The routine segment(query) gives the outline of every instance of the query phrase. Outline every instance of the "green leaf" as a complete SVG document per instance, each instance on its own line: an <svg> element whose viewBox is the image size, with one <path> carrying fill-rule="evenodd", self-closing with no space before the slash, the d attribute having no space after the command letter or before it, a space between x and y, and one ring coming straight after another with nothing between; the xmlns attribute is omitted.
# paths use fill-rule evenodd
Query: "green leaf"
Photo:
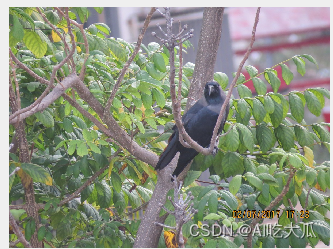
<svg viewBox="0 0 333 249"><path fill-rule="evenodd" d="M301 123L304 117L304 108L303 103L300 97L297 95L293 93L289 93L289 101L290 105L291 113L298 123Z"/></svg>
<svg viewBox="0 0 333 249"><path fill-rule="evenodd" d="M32 178L34 182L40 182L50 186L52 186L52 179L49 173L42 167L38 165L30 163L22 163L21 165L21 169L25 172Z"/></svg>
<svg viewBox="0 0 333 249"><path fill-rule="evenodd" d="M240 141L239 140L239 134L235 126L234 126L230 132L225 136L225 146L228 150L232 151L236 151L238 149Z"/></svg>
<svg viewBox="0 0 333 249"><path fill-rule="evenodd" d="M45 14L47 18L53 25L57 25L60 20L59 16L58 16L57 12L53 11L54 10L49 10L45 12Z"/></svg>
<svg viewBox="0 0 333 249"><path fill-rule="evenodd" d="M267 91L267 87L265 83L259 78L256 77L252 79L253 84L257 93L259 94L257 95L265 95Z"/></svg>
<svg viewBox="0 0 333 249"><path fill-rule="evenodd" d="M305 58L317 66L318 69L318 64L316 60L310 55L306 54L302 54L304 55L299 55L304 58Z"/></svg>
<svg viewBox="0 0 333 249"><path fill-rule="evenodd" d="M157 80L159 81L163 79L165 75L165 74L158 71L157 70L155 67L156 66L152 63L147 63L146 68L146 69L148 73L152 78Z"/></svg>
<svg viewBox="0 0 333 249"><path fill-rule="evenodd" d="M229 184L229 190L233 195L237 195L236 194L240 188L241 184L242 177L241 175L237 175L233 177Z"/></svg>
<svg viewBox="0 0 333 249"><path fill-rule="evenodd" d="M100 154L101 154L101 151L97 145L90 141L88 141L87 144L93 152Z"/></svg>
<svg viewBox="0 0 333 249"><path fill-rule="evenodd" d="M221 216L215 213L211 213L207 215L202 219L205 220L220 220L221 218Z"/></svg>
<svg viewBox="0 0 333 249"><path fill-rule="evenodd" d="M108 208L110 205L110 203L112 195L111 190L108 184L103 180L100 182L96 182L95 185L97 192L97 204L102 208Z"/></svg>
<svg viewBox="0 0 333 249"><path fill-rule="evenodd" d="M302 58L295 56L294 58L293 56L293 61L295 64L297 68L298 73L300 73L303 77L304 75L306 70L305 69L305 62Z"/></svg>
<svg viewBox="0 0 333 249"><path fill-rule="evenodd" d="M321 112L321 104L319 100L316 95L312 92L308 91L305 91L304 94L306 100L307 106L310 112L315 115L318 116L320 116Z"/></svg>
<svg viewBox="0 0 333 249"><path fill-rule="evenodd" d="M264 96L264 105L265 109L267 112L267 113L271 114L273 113L275 108L274 108L275 106L273 101L271 97L269 96Z"/></svg>
<svg viewBox="0 0 333 249"><path fill-rule="evenodd" d="M56 231L56 236L59 241L63 241L64 240L69 236L71 236L73 227L72 229L71 224L70 222L61 222L57 228Z"/></svg>
<svg viewBox="0 0 333 249"><path fill-rule="evenodd" d="M330 241L330 226L324 221L316 220L312 220L313 223L312 226L313 231L318 234L319 238L326 244L324 245L329 245Z"/></svg>
<svg viewBox="0 0 333 249"><path fill-rule="evenodd" d="M326 128L325 129L322 125L318 124L314 124L313 126L312 124L312 128L313 130L321 141L324 142L328 142L329 144L330 140L330 135Z"/></svg>
<svg viewBox="0 0 333 249"><path fill-rule="evenodd" d="M116 192L120 193L122 187L122 183L121 179L119 175L112 171L111 174L111 180L112 186L115 190Z"/></svg>
<svg viewBox="0 0 333 249"><path fill-rule="evenodd" d="M265 73L265 77L272 87L272 88L275 94L278 90L281 84L281 82L279 78L277 76L273 71L266 71Z"/></svg>
<svg viewBox="0 0 333 249"><path fill-rule="evenodd" d="M77 146L77 154L82 157L85 155L88 155L88 150L86 145L82 140L81 143L80 142Z"/></svg>
<svg viewBox="0 0 333 249"><path fill-rule="evenodd" d="M165 106L166 102L164 95L158 90L154 88L152 90L153 97L156 101L158 105L162 108Z"/></svg>
<svg viewBox="0 0 333 249"><path fill-rule="evenodd" d="M111 32L110 29L106 24L102 23L96 23L94 24L97 29L104 33L108 35L110 35Z"/></svg>
<svg viewBox="0 0 333 249"><path fill-rule="evenodd" d="M291 128L284 125L285 124L281 124L274 130L275 134L275 135L280 144L285 151L289 151L290 149L294 147L294 134Z"/></svg>
<svg viewBox="0 0 333 249"><path fill-rule="evenodd" d="M236 198L228 191L222 190L221 190L218 192L222 195L222 199L226 201L229 206L232 210L236 210L238 206L238 202Z"/></svg>
<svg viewBox="0 0 333 249"><path fill-rule="evenodd" d="M158 53L154 53L153 56L153 61L156 68L157 69L161 72L165 73L167 71L164 59L162 55L163 54Z"/></svg>
<svg viewBox="0 0 333 249"><path fill-rule="evenodd" d="M43 110L45 111L35 113L35 115L37 118L44 126L50 128L48 127L53 127L54 125L54 120L52 115L47 110Z"/></svg>
<svg viewBox="0 0 333 249"><path fill-rule="evenodd" d="M112 52L112 53L116 58L122 62L126 62L128 58L126 51L126 49L121 46L117 41L111 38L107 39L106 40L107 45Z"/></svg>
<svg viewBox="0 0 333 249"><path fill-rule="evenodd" d="M190 170L190 172L189 170L184 181L184 187L186 187L190 185L192 183L197 179L199 178L202 172L200 171L194 171Z"/></svg>
<svg viewBox="0 0 333 249"><path fill-rule="evenodd" d="M222 89L225 90L228 85L229 81L228 76L224 73L220 72L216 72L215 74L214 72L214 80L219 83Z"/></svg>
<svg viewBox="0 0 333 249"><path fill-rule="evenodd" d="M320 187L325 193L327 186L326 182L325 177L325 175L326 175L324 171L323 170L319 170L318 173L317 180Z"/></svg>
<svg viewBox="0 0 333 249"><path fill-rule="evenodd" d="M274 127L275 128L279 126L283 119L283 106L275 101L276 100L273 100L274 106L274 111L270 116L272 124ZM266 107L265 109L267 110ZM265 101L266 103L266 100Z"/></svg>
<svg viewBox="0 0 333 249"><path fill-rule="evenodd" d="M263 241L262 248L275 248L275 240L272 236L268 236L266 237L265 237Z"/></svg>
<svg viewBox="0 0 333 249"><path fill-rule="evenodd" d="M93 139L92 134L91 136L91 132L86 129L83 129L82 132L83 138L87 141L92 141Z"/></svg>
<svg viewBox="0 0 333 249"><path fill-rule="evenodd" d="M300 145L300 146L304 147L305 146L311 147L313 144L313 139L311 135L307 129L302 126L298 125L295 125L294 128L295 133L296 137L297 140Z"/></svg>
<svg viewBox="0 0 333 249"><path fill-rule="evenodd" d="M289 163L295 168L301 168L303 164L302 163L301 159L298 156L291 154L288 157Z"/></svg>
<svg viewBox="0 0 333 249"><path fill-rule="evenodd" d="M319 101L321 105L321 108L324 108L325 104L325 99L322 93L319 91L312 89L308 89L308 91L313 93L317 98Z"/></svg>
<svg viewBox="0 0 333 249"><path fill-rule="evenodd" d="M209 211L212 213L216 213L217 211L218 204L218 200L216 192L213 192L209 197L208 203Z"/></svg>
<svg viewBox="0 0 333 249"><path fill-rule="evenodd" d="M239 123L236 125L239 131L240 135L240 140L243 145L251 152L249 153L253 153L254 148L254 141L252 132L248 129L248 127L242 124Z"/></svg>
<svg viewBox="0 0 333 249"><path fill-rule="evenodd" d="M17 16L13 16L13 25L10 30L10 35L12 35L15 39L18 43L19 42L23 39L24 35L24 30L22 25L19 20Z"/></svg>
<svg viewBox="0 0 333 249"><path fill-rule="evenodd" d="M144 94L145 93L141 94L141 99L145 108L148 109L152 106L152 95Z"/></svg>
<svg viewBox="0 0 333 249"><path fill-rule="evenodd" d="M227 152L223 158L221 163L222 165L223 172L225 177L227 178L238 174L242 174L244 170L244 168L241 156L238 153L234 152Z"/></svg>
<svg viewBox="0 0 333 249"><path fill-rule="evenodd" d="M237 90L241 99L245 98L243 97L248 97L252 98L252 93L251 91L247 86L243 85L238 85L237 88Z"/></svg>
<svg viewBox="0 0 333 249"><path fill-rule="evenodd" d="M293 78L293 74L288 67L288 66L282 63L278 65L282 66L281 67L282 71L282 77L283 79L286 83L288 85L290 84Z"/></svg>
<svg viewBox="0 0 333 249"><path fill-rule="evenodd" d="M86 123L79 117L75 116L71 116L70 118L71 118L73 122L75 122L78 127L82 129L86 129L87 127Z"/></svg>
<svg viewBox="0 0 333 249"><path fill-rule="evenodd" d="M74 7L74 9L77 13L80 19L81 23L85 23L87 21L90 14L88 8L86 7Z"/></svg>
<svg viewBox="0 0 333 249"><path fill-rule="evenodd" d="M46 230L45 226L43 226L39 228L38 231L37 235L38 241L42 241L45 236L46 232Z"/></svg>
<svg viewBox="0 0 333 249"><path fill-rule="evenodd" d="M263 124L261 124L257 126L256 131L256 137L260 147L260 150L264 153L266 153L273 145L274 139L275 141L274 136L270 128Z"/></svg>
<svg viewBox="0 0 333 249"><path fill-rule="evenodd" d="M250 65L249 65L245 67L251 78L252 77L253 77L257 75L258 74L258 70L254 67Z"/></svg>
<svg viewBox="0 0 333 249"><path fill-rule="evenodd" d="M84 189L83 190L81 193L81 203L83 203L92 193L94 189L94 184L92 184L88 186Z"/></svg>
<svg viewBox="0 0 333 249"><path fill-rule="evenodd" d="M266 111L264 106L261 102L261 101L255 98L253 101L253 105L252 112L254 117L257 124L260 124L262 122L266 115Z"/></svg>
<svg viewBox="0 0 333 249"><path fill-rule="evenodd" d="M24 234L27 241L30 241L31 238L34 233L36 228L35 221L32 217L26 224L25 229L25 234Z"/></svg>
<svg viewBox="0 0 333 249"><path fill-rule="evenodd" d="M263 184L262 180L260 179L251 172L248 172L243 175L245 176L247 181L252 185L256 187L257 189L262 190Z"/></svg>
<svg viewBox="0 0 333 249"><path fill-rule="evenodd" d="M32 31L26 31L23 38L23 41L29 50L38 58L42 58L45 54L47 50L47 43L42 41L39 35L36 33Z"/></svg>
<svg viewBox="0 0 333 249"><path fill-rule="evenodd" d="M249 109L249 107L247 103L244 99L240 99L237 103L237 112L239 113L241 118L243 119L248 111Z"/></svg>
<svg viewBox="0 0 333 249"><path fill-rule="evenodd" d="M102 7L94 7L94 9L95 9L97 13L101 14L102 13L104 8Z"/></svg>

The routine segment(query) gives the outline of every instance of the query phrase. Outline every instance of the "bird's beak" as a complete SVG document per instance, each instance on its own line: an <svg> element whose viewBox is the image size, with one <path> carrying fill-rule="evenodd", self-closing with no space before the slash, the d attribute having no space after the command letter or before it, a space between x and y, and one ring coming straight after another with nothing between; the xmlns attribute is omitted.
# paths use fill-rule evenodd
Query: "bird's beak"
<svg viewBox="0 0 333 249"><path fill-rule="evenodd" d="M208 86L209 88L209 97L213 91L214 86L210 85Z"/></svg>

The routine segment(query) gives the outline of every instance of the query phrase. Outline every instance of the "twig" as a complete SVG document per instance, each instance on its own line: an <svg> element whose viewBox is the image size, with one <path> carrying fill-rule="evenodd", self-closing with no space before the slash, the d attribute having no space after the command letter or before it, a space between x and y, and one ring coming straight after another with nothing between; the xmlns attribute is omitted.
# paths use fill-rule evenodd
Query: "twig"
<svg viewBox="0 0 333 249"><path fill-rule="evenodd" d="M80 76L79 76L82 81L83 81L84 77L85 69L86 68L85 64L89 56L89 46L86 35L84 31L84 24L80 24L75 21L71 19L70 18L70 22L75 26L79 28L83 37L84 41L86 56L84 60L83 64L81 68ZM54 7L61 15L65 17L65 15L60 8L56 7Z"/></svg>
<svg viewBox="0 0 333 249"><path fill-rule="evenodd" d="M10 242L9 245L9 247L14 247L19 243L21 242L19 239L18 240Z"/></svg>
<svg viewBox="0 0 333 249"><path fill-rule="evenodd" d="M129 212L126 213L126 215L130 215L137 212L138 211L144 208L148 205L149 201L148 201L144 203L138 207L134 209Z"/></svg>
<svg viewBox="0 0 333 249"><path fill-rule="evenodd" d="M171 227L155 222L156 225L158 225L172 229L176 230L175 236L175 240L178 245L182 248L185 247L184 244L184 240L182 234L182 229L183 225L191 219L191 218L199 211L193 208L193 203L189 204L194 198L194 197L191 192L192 191L189 191L187 196L184 201L182 190L182 182L177 180L177 177L173 176L171 176L173 181L174 187L174 201L169 195L169 198L168 198L174 207L174 211L171 211L164 207L162 203L158 204L169 214L171 214L175 216L176 222L176 227Z"/></svg>
<svg viewBox="0 0 333 249"><path fill-rule="evenodd" d="M312 189L313 188L310 188L307 194L305 202L305 206L304 209L307 209L309 197L310 193Z"/></svg>
<svg viewBox="0 0 333 249"><path fill-rule="evenodd" d="M272 201L270 205L266 207L264 211L266 211L273 210L274 206L278 204L283 198L287 193L289 190L290 185L291 181L292 180L295 173L295 172L292 168L290 171L290 174L285 186L284 187L281 193ZM251 222L250 227L251 228L250 231L254 230L253 229L256 225L261 219L262 218L258 217ZM254 233L250 232L247 241L247 247L250 248L252 247L252 238L253 234Z"/></svg>
<svg viewBox="0 0 333 249"><path fill-rule="evenodd" d="M235 77L232 82L225 100L223 104L213 132L213 135L211 141L210 146L208 150L209 152L213 151L214 147L214 143L216 139L218 132L218 130L222 121L223 116L232 94L232 90L236 84L239 77L242 69L251 52L255 40L255 36L257 25L259 21L260 7L258 7L256 14L255 20L252 32L252 36L250 44L246 53L239 66Z"/></svg>
<svg viewBox="0 0 333 249"><path fill-rule="evenodd" d="M25 246L23 247L31 248L31 247L30 243L26 240L24 235L22 233L13 216L9 210L9 222L12 227L15 234L20 242Z"/></svg>
<svg viewBox="0 0 333 249"><path fill-rule="evenodd" d="M109 167L109 164L107 164L107 165L98 171L91 177L80 187L73 193L69 196L61 201L58 205L59 206L61 206L73 199L79 196L79 195L83 190L84 189L88 186L100 175ZM117 156L120 152L120 150L118 150L109 158L111 159Z"/></svg>
<svg viewBox="0 0 333 249"><path fill-rule="evenodd" d="M13 172L9 175L9 178L15 174L16 172L20 170L20 167L16 167Z"/></svg>
<svg viewBox="0 0 333 249"><path fill-rule="evenodd" d="M104 112L104 116L108 115L110 112L110 108L112 104L114 98L123 79L128 68L132 62L134 58L139 51L144 35L147 29L150 22L152 16L156 9L155 7L152 7L149 13L146 18L142 29L137 41L136 46L132 54L122 69L118 78L116 82L109 98L105 106Z"/></svg>
<svg viewBox="0 0 333 249"><path fill-rule="evenodd" d="M195 143L194 146L202 148L201 146L191 139L185 130L181 118L181 109L179 93L181 85L181 77L179 80L178 97L178 102L177 100L175 90L175 75L174 52L174 47L181 44L186 40L193 36L194 29L192 29L186 34L184 36L180 36L187 27L185 24L183 28L176 36L172 33L172 19L170 13L170 8L165 8L165 14L162 15L166 18L167 34L167 39L163 39L157 36L155 32L152 33L152 35L159 39L167 48L169 52L170 72L169 78L170 82L170 92L172 100L172 108L176 125L179 131L179 140L181 144L185 147L190 148ZM181 67L179 70L181 76Z"/></svg>
<svg viewBox="0 0 333 249"><path fill-rule="evenodd" d="M289 207L290 205L291 210L295 210L295 209L290 199L288 199ZM297 221L297 215L295 214L293 215L294 217L295 224L299 223Z"/></svg>

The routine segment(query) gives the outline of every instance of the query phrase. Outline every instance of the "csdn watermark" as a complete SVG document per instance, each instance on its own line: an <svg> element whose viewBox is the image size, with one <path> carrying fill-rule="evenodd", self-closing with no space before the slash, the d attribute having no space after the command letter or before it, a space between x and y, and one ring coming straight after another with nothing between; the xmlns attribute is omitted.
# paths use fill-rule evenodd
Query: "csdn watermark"
<svg viewBox="0 0 333 249"><path fill-rule="evenodd" d="M198 224L192 224L190 227L190 233L194 238L200 235L206 237L213 236L211 237L228 236L233 237L239 235L246 237L252 233L253 236L264 237L272 236L274 238L287 238L293 234L298 238L311 237L316 237L312 229L313 222L309 222L305 223L301 222L301 226L291 223L289 225L283 226L277 223L273 223L257 224L252 228L249 224L244 224L237 228L238 229L233 229L233 225L228 227L217 224L210 226L207 224L202 224L199 230ZM301 230L302 231L301 235L299 232L294 232L297 230Z"/></svg>

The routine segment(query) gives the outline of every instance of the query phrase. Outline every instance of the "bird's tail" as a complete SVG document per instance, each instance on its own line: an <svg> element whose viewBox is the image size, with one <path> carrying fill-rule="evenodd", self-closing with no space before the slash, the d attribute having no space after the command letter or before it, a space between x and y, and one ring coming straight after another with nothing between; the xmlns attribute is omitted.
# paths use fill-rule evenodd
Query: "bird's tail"
<svg viewBox="0 0 333 249"><path fill-rule="evenodd" d="M175 135L171 140L165 150L160 156L159 160L155 168L156 169L162 170L164 168L169 164L174 157L178 151L177 147L178 135Z"/></svg>

